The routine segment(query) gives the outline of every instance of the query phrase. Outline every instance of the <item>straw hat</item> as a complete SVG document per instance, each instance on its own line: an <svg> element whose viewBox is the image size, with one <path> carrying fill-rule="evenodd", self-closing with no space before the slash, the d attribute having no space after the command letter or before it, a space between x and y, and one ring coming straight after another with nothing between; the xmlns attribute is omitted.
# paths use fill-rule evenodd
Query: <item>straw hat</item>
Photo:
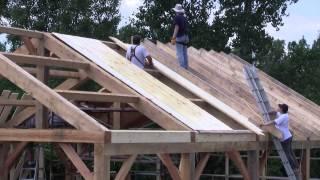
<svg viewBox="0 0 320 180"><path fill-rule="evenodd" d="M171 8L177 13L185 13L185 10L183 9L181 4L176 4L174 8Z"/></svg>

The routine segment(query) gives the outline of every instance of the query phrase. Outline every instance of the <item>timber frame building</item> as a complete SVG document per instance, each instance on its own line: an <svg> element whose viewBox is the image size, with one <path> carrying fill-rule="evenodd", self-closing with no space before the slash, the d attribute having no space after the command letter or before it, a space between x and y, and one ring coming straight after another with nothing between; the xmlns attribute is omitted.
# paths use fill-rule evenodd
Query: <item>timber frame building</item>
<svg viewBox="0 0 320 180"><path fill-rule="evenodd" d="M155 160L157 167L163 166L172 180L190 180L207 179L217 177L203 172L214 151L223 154L236 166L240 175L232 177L229 173L227 160L225 173L218 177L223 179L233 178L254 179L282 179L278 177L270 177L264 171L270 149L270 135L258 127L263 121L255 100L251 93L243 72L243 66L248 63L236 56L188 47L190 69L180 68L175 57L175 51L172 45L144 40L143 44L154 59L154 69L139 69L124 58L125 52L128 45L110 36L110 42L56 33L39 32L9 27L0 27L0 32L21 37L22 45L13 52L0 52L0 73L3 79L7 79L23 90L26 94L20 95L6 90L2 91L0 102L0 179L17 179L21 174L26 157L26 151L30 151L30 147L36 148L36 158L38 179L45 179L45 154L43 144L50 144L64 165L63 177L69 180L79 176L86 180L130 179L131 167L136 163L140 163L142 155L149 155ZM290 127L294 135L294 148L303 151L300 161L304 179L310 179L310 151L320 147L320 110L319 106L259 70L259 76L273 108L279 103L287 103L290 107ZM95 82L100 88L96 91L89 91L85 88L87 82ZM53 77L59 77L61 81L54 87L48 87L48 81ZM111 163L117 160L122 163L118 171L110 171ZM162 176L160 171L154 174L154 179L160 180ZM92 162L88 163L83 155L92 156ZM56 118L60 121L60 126L55 125ZM268 132L277 133L275 129L269 129Z"/></svg>

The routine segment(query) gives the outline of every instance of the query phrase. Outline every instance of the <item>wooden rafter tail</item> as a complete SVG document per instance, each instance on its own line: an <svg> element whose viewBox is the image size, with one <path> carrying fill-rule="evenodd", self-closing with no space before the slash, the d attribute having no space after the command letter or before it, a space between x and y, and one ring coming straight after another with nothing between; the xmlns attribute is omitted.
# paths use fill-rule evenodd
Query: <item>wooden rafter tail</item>
<svg viewBox="0 0 320 180"><path fill-rule="evenodd" d="M108 131L108 129L103 126L96 121L88 115L80 110L75 106L45 85L10 60L6 57L0 54L0 71L2 75L15 84L27 92L31 93L33 97L56 113L72 125L76 127L77 129L81 129L90 131L91 130Z"/></svg>

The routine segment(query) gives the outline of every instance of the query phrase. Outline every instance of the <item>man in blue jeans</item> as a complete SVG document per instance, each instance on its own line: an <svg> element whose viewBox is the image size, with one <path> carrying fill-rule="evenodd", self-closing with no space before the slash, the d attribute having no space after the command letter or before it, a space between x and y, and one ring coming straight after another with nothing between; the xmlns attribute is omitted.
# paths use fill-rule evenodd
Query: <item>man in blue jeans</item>
<svg viewBox="0 0 320 180"><path fill-rule="evenodd" d="M187 34L188 23L186 18L184 15L185 12L181 4L176 4L176 5L173 9L176 13L176 15L173 22L174 28L174 32L171 41L171 43L176 45L176 51L180 66L186 69L188 69L188 60L187 49L187 45L189 42L189 38Z"/></svg>

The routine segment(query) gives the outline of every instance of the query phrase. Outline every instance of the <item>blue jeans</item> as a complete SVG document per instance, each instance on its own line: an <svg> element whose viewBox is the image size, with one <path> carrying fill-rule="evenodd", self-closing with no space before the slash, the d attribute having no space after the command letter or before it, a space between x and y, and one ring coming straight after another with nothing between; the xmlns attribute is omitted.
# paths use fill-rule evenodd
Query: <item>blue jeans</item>
<svg viewBox="0 0 320 180"><path fill-rule="evenodd" d="M180 66L186 69L188 69L188 60L187 49L187 45L186 45L189 41L189 37L186 35L182 35L184 36L178 37L176 39L176 52L179 62Z"/></svg>

